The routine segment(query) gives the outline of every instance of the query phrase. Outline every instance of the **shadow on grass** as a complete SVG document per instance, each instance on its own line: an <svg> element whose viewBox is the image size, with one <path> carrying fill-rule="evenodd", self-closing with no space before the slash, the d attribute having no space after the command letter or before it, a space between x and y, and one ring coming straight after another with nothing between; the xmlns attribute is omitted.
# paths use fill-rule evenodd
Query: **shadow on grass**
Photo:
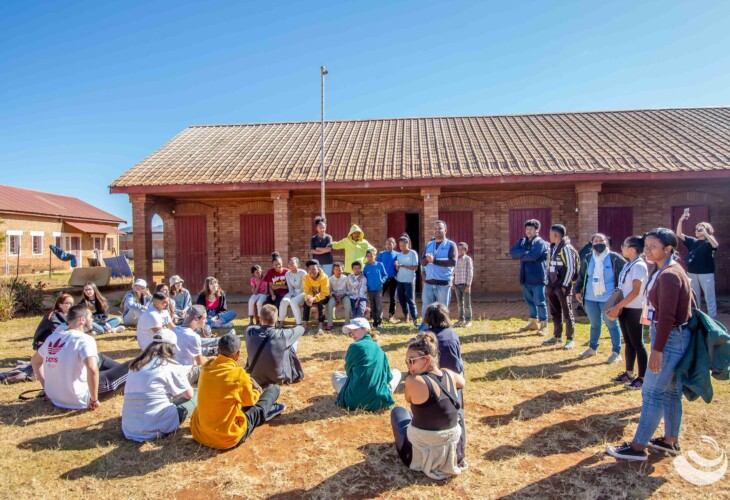
<svg viewBox="0 0 730 500"><path fill-rule="evenodd" d="M330 361L337 360L344 360L346 355L346 351L340 350L341 351L324 352L320 352L314 353L308 356L300 357L300 362L303 363L314 360Z"/></svg>
<svg viewBox="0 0 730 500"><path fill-rule="evenodd" d="M269 500L281 500L293 498L333 498L366 499L377 497L386 493L390 495L397 490L414 485L439 485L448 484L449 480L438 482L430 479L422 473L412 471L405 466L397 455L394 443L390 442L366 444L358 448L364 455L364 460L356 464L346 467L309 489L298 489L269 496Z"/></svg>
<svg viewBox="0 0 730 500"><path fill-rule="evenodd" d="M307 400L310 405L304 408L294 412L285 412L279 417L270 421L268 425L274 427L303 423L348 415L348 411L336 405L336 397L333 393L332 395L321 395L312 397Z"/></svg>
<svg viewBox="0 0 730 500"><path fill-rule="evenodd" d="M519 403L513 407L513 411L508 414L483 417L480 421L490 427L498 427L507 425L513 420L531 420L561 408L565 406L579 404L595 397L610 393L604 389L617 387L611 383L580 390L561 392L553 390L548 391L533 398Z"/></svg>
<svg viewBox="0 0 730 500"><path fill-rule="evenodd" d="M462 357L465 362L472 363L479 363L505 359L523 355L531 354L535 352L546 351L550 349L540 345L533 345L531 346L515 347L495 349L488 349L465 352L462 352Z"/></svg>
<svg viewBox="0 0 730 500"><path fill-rule="evenodd" d="M461 344L474 343L479 343L500 341L523 337L537 337L535 332L511 332L474 333L466 335L459 335Z"/></svg>
<svg viewBox="0 0 730 500"><path fill-rule="evenodd" d="M25 401L21 401L6 403L0 406L0 422L4 425L23 426L33 425L76 415L86 410L72 410L55 407L53 404L41 398ZM17 384L19 394L27 390L40 389L40 384Z"/></svg>
<svg viewBox="0 0 730 500"><path fill-rule="evenodd" d="M480 382L501 380L508 379L556 379L561 378L564 373L589 365L581 364L582 359L575 357L554 362L528 366L521 366L513 365L499 368L486 373L483 377L472 379L475 382Z"/></svg>
<svg viewBox="0 0 730 500"><path fill-rule="evenodd" d="M605 457L601 454L595 454L561 471L546 477L509 494L499 497L500 499L511 500L552 497L581 498L615 498L627 495L638 498L648 498L668 481L662 477L650 477L655 469L654 464L664 457L655 454L650 456L648 462L640 463L621 461L602 463Z"/></svg>
<svg viewBox="0 0 730 500"><path fill-rule="evenodd" d="M517 446L500 446L485 453L484 458L490 461L498 461L525 454L540 457L575 452L606 442L613 442L619 440L623 437L624 429L630 421L632 416L638 414L641 408L637 407L606 414L598 414L575 420L570 420L546 427L526 438Z"/></svg>
<svg viewBox="0 0 730 500"><path fill-rule="evenodd" d="M31 439L18 445L19 448L35 451L55 450L64 451L72 450L81 451L113 446L110 451L86 464L63 473L59 478L73 480L85 477L93 477L103 479L142 476L173 463L188 462L207 459L215 456L218 452L200 445L184 434L187 430L147 443L138 443L124 439L121 429L121 418L117 417L81 428L66 430L46 436Z"/></svg>

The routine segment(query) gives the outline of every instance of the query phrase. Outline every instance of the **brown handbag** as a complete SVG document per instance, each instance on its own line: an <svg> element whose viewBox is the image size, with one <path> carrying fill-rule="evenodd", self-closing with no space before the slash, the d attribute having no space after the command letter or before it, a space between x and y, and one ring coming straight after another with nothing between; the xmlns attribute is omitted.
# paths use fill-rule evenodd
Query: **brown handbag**
<svg viewBox="0 0 730 500"><path fill-rule="evenodd" d="M623 292L618 288L616 288L606 302L605 301L604 311L606 311L620 303L624 298ZM619 315L621 314L623 307L619 311ZM616 319L615 317L610 319Z"/></svg>

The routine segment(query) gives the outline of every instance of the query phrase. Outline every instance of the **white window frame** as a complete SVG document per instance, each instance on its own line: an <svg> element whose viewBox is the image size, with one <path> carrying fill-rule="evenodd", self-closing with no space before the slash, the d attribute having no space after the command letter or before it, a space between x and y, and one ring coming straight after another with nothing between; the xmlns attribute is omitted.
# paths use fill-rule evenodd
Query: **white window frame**
<svg viewBox="0 0 730 500"><path fill-rule="evenodd" d="M77 258L77 267L83 267L83 249L82 251L83 242L82 233L65 233L65 232L61 234L64 245L63 250L68 253L73 253ZM72 247L71 238L78 237L79 239L79 249L75 251L71 249Z"/></svg>
<svg viewBox="0 0 730 500"><path fill-rule="evenodd" d="M64 240L61 232L53 232L52 235L54 243L54 246L56 246L62 249L63 249L63 244Z"/></svg>
<svg viewBox="0 0 730 500"><path fill-rule="evenodd" d="M112 236L108 236L108 234L105 238L106 245L105 246L106 251L111 252L112 252L115 247L114 242L115 238Z"/></svg>
<svg viewBox="0 0 730 500"><path fill-rule="evenodd" d="M22 239L23 231L15 230L6 230L7 244L6 242L7 254L9 256L17 256L22 255ZM17 253L11 253L10 237L18 237L17 249Z"/></svg>
<svg viewBox="0 0 730 500"><path fill-rule="evenodd" d="M41 231L30 231L31 239L31 254L34 256L39 256L43 255L44 240L45 232ZM40 252L35 252L35 238L40 237L40 244L39 246Z"/></svg>

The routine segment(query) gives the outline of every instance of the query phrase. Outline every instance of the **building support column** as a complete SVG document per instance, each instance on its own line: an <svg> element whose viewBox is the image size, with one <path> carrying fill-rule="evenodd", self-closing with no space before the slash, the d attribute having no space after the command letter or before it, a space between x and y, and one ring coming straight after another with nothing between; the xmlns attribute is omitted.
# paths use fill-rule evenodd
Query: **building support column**
<svg viewBox="0 0 730 500"><path fill-rule="evenodd" d="M271 196L274 206L274 227L275 249L281 256L284 263L288 262L289 254L289 203L290 193L286 190L271 191Z"/></svg>
<svg viewBox="0 0 730 500"><path fill-rule="evenodd" d="M427 188L421 188L421 195L423 199L423 224L422 231L424 240L421 248L425 249L426 244L433 238L433 229L437 220L439 220L439 198L441 191L441 187L429 187Z"/></svg>
<svg viewBox="0 0 730 500"><path fill-rule="evenodd" d="M578 237L577 248L579 248L590 240L590 239L598 230L598 201L602 183L600 182L578 182L575 186L577 201L576 207L578 212Z"/></svg>
<svg viewBox="0 0 730 500"><path fill-rule="evenodd" d="M151 286L153 275L152 242L152 231L151 222L155 212L155 201L153 197L145 194L131 194L129 195L133 210L133 240L134 262L134 271L135 277L145 279Z"/></svg>

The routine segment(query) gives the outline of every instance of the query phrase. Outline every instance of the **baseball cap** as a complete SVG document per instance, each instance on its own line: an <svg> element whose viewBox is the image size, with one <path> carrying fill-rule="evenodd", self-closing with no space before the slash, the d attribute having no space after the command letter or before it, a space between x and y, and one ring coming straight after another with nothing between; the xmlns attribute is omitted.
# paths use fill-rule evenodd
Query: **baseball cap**
<svg viewBox="0 0 730 500"><path fill-rule="evenodd" d="M186 315L183 321L183 326L189 326L193 320L201 318L207 314L207 311L204 306L196 304L196 305L191 306Z"/></svg>
<svg viewBox="0 0 730 500"><path fill-rule="evenodd" d="M170 277L169 282L169 286L172 287L176 284L179 283L184 283L184 281L181 277L177 275L174 275Z"/></svg>
<svg viewBox="0 0 730 500"><path fill-rule="evenodd" d="M352 331L360 328L364 328L368 331L372 330L369 323L365 318L355 318L350 321L350 323L346 325L342 328L343 333L348 334Z"/></svg>
<svg viewBox="0 0 730 500"><path fill-rule="evenodd" d="M172 330L168 329L162 329L155 333L152 339L152 343L161 343L173 345L177 349L177 336Z"/></svg>
<svg viewBox="0 0 730 500"><path fill-rule="evenodd" d="M141 286L146 288L147 287L147 283L144 279L138 278L133 282L133 286Z"/></svg>

